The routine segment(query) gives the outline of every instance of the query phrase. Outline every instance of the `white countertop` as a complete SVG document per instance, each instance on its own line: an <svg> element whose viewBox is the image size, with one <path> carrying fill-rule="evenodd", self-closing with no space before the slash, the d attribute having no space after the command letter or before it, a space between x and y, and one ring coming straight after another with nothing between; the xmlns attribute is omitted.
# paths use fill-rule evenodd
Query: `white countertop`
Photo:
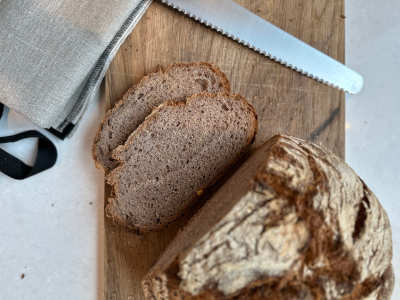
<svg viewBox="0 0 400 300"><path fill-rule="evenodd" d="M99 287L98 270L102 269L100 236L102 231L103 183L103 174L95 168L91 156L91 144L102 115L102 106L97 100L92 102L84 120L73 138L62 142L55 140L59 153L57 166L48 171L21 182L12 180L0 173L0 299L37 300L95 300L102 292ZM367 0L352 0L346 2L346 54L347 64L362 73L365 79L365 89L358 95L346 97L346 160L356 170L378 197L388 213L392 224L394 248L393 262L397 280L393 299L400 299L400 204L398 188L400 184L400 120L399 73L400 67L400 2L396 0L377 1ZM0 128L14 128L1 135L31 128L31 124L11 111L7 119L0 120ZM26 158L34 147L33 140L12 146L13 151Z"/></svg>

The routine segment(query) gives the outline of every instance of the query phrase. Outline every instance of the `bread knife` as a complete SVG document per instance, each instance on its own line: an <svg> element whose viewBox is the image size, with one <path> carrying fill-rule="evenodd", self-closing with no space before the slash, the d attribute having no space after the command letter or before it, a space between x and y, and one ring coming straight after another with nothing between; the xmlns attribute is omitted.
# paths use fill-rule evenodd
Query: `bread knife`
<svg viewBox="0 0 400 300"><path fill-rule="evenodd" d="M160 1L192 18L197 21L238 42L290 68L327 85L340 89L351 94L355 94L361 91L363 84L363 77L343 64L305 43L267 21L249 11L231 0L160 0Z"/></svg>

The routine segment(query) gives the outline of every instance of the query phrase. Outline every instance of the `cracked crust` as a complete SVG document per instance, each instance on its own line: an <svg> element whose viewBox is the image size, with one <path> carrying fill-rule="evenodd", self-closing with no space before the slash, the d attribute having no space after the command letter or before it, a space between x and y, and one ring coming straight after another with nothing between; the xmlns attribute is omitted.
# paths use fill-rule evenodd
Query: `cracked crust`
<svg viewBox="0 0 400 300"><path fill-rule="evenodd" d="M347 300L366 299L388 300L392 292L394 280L391 263L392 253L391 231L388 217L376 198L361 179L340 159L332 153L318 146L298 139L285 136L276 136L259 149L205 205L165 251L143 282L143 286L147 299L339 299ZM260 250L266 255L260 260L253 259L260 253L253 250L263 241L270 246ZM162 288L162 297L152 288L155 277L161 284L157 286ZM241 242L246 244L246 250L241 257L239 244L234 241L241 236ZM262 261L273 261L262 267ZM257 223L264 220L258 229ZM290 262L287 266L282 261Z"/></svg>
<svg viewBox="0 0 400 300"><path fill-rule="evenodd" d="M111 141L109 123L124 110L124 106L135 98L136 93L140 93L140 89L146 89L147 85L157 84L157 80L165 78L173 79L175 78L169 78L169 74L181 69L192 68L193 73L199 69L203 69L214 76L213 80L219 81L219 86L215 92L221 92L230 93L230 84L224 73L217 67L205 62L196 62L192 63L176 63L167 67L164 72L160 67L160 71L155 72L147 75L142 78L139 83L128 89L123 96L112 108L107 111L94 140L92 148L92 154L96 167L107 173L116 166L116 162L112 161L111 156L112 151L116 148L111 145ZM137 128L135 127L129 131L128 135L121 138L117 146L123 144L130 133L134 131ZM141 120L130 120L131 123L139 124L144 120L140 119ZM196 93L194 89L191 94L186 94L183 90L184 98ZM176 97L168 98L163 101L160 101L156 106L167 100L171 100ZM214 86L209 86L205 90L210 90Z"/></svg>

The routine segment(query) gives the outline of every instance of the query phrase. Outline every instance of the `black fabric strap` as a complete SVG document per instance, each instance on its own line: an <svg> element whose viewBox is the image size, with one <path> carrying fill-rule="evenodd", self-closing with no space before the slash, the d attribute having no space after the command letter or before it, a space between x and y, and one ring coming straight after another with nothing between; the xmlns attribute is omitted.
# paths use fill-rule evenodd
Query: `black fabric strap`
<svg viewBox="0 0 400 300"><path fill-rule="evenodd" d="M50 128L46 129L47 131L51 133L55 136L62 140L63 140L71 133L74 128L75 125L71 123L68 123L65 127L63 131L61 132L53 128Z"/></svg>
<svg viewBox="0 0 400 300"><path fill-rule="evenodd" d="M17 158L0 148L0 172L2 172L8 176L16 179L21 180L29 177L51 168L55 163L57 159L57 150L54 144L45 136L39 132L34 130L30 130L13 135L0 137L0 144L16 142L28 138L38 138L38 149L37 156L32 167L26 164ZM3 110L3 104L0 103L0 120Z"/></svg>

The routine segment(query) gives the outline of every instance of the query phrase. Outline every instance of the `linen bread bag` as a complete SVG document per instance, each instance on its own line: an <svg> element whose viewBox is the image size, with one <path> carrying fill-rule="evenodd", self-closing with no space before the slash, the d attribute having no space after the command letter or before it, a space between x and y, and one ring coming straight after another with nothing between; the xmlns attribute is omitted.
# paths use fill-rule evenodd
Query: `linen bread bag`
<svg viewBox="0 0 400 300"><path fill-rule="evenodd" d="M61 139L71 136L81 119L89 102L102 80L111 60L122 43L151 3L151 0L92 1L86 0L79 1L69 0L2 0L0 4L0 117L3 105L21 114L38 126L46 129ZM32 130L19 134L0 138L0 143L8 143L27 138L39 138L37 158L33 166L29 166L4 150L0 150L0 171L16 179L24 179L51 167L55 162L57 155L56 149L47 136L36 130Z"/></svg>

